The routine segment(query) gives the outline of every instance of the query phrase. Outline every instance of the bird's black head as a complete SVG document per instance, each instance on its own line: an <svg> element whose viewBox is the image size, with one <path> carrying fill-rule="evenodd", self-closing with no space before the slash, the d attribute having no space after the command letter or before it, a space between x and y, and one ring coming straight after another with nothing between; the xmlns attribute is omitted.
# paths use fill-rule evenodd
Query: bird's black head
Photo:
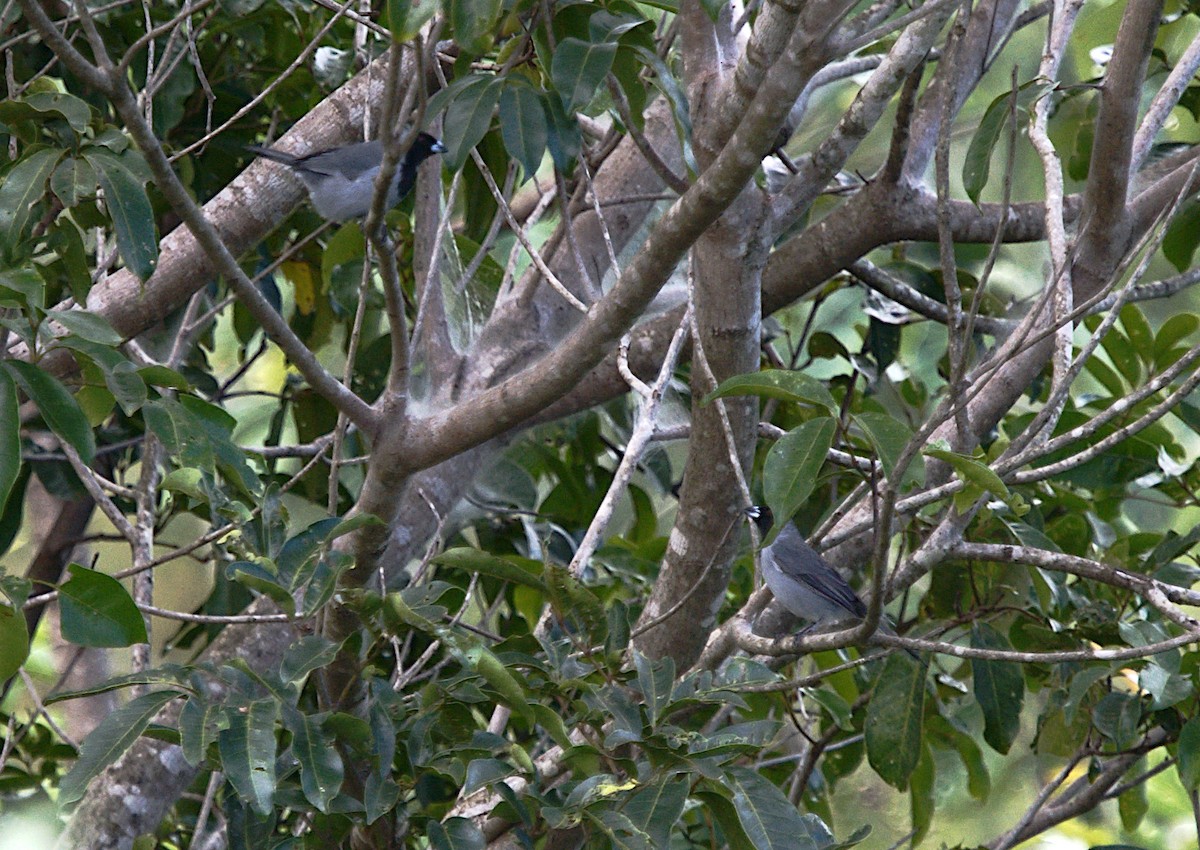
<svg viewBox="0 0 1200 850"><path fill-rule="evenodd" d="M428 133L422 132L415 138L409 151L406 155L407 160L418 165L426 159L435 154L444 153L448 150L439 139Z"/></svg>
<svg viewBox="0 0 1200 850"><path fill-rule="evenodd" d="M764 540L774 524L774 518L772 510L768 507L755 505L745 509L744 513L750 520L754 522L758 530L760 538Z"/></svg>

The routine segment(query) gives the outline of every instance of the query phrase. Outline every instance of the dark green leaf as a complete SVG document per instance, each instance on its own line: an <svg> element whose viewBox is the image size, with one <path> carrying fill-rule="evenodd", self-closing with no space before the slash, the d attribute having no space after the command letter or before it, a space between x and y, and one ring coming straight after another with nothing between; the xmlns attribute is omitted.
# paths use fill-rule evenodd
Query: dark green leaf
<svg viewBox="0 0 1200 850"><path fill-rule="evenodd" d="M894 362L900 350L903 326L881 321L875 317L871 317L869 322L867 335L864 344L864 351L872 357L881 372Z"/></svg>
<svg viewBox="0 0 1200 850"><path fill-rule="evenodd" d="M23 612L8 604L0 603L0 682L5 682L16 674L27 658L29 650L29 635Z"/></svg>
<svg viewBox="0 0 1200 850"><path fill-rule="evenodd" d="M886 659L868 707L865 725L865 741L869 762L881 778L899 790L904 790L920 758L923 747L922 738L922 724L925 696L925 665L915 661L903 653L893 653Z"/></svg>
<svg viewBox="0 0 1200 850"><path fill-rule="evenodd" d="M65 387L54 378L34 365L22 361L10 360L5 365L21 388L34 402L49 427L76 450L85 464L90 464L95 454L95 444L92 429L82 409Z"/></svg>
<svg viewBox="0 0 1200 850"><path fill-rule="evenodd" d="M85 159L69 156L58 163L50 178L51 189L67 209L78 205L82 199L95 196L98 183L94 169Z"/></svg>
<svg viewBox="0 0 1200 850"><path fill-rule="evenodd" d="M71 578L60 587L61 628L64 639L81 646L102 647L121 647L148 641L144 619L124 586L114 578L76 564L70 564L68 568Z"/></svg>
<svg viewBox="0 0 1200 850"><path fill-rule="evenodd" d="M301 786L306 798L321 812L328 812L330 804L340 790L344 776L343 762L332 737L322 729L320 717L306 714L286 705L283 715L286 727L292 732L292 752L300 764Z"/></svg>
<svg viewBox="0 0 1200 850"><path fill-rule="evenodd" d="M1155 336L1153 348L1155 363L1161 366L1163 358L1174 348L1175 344L1194 333L1200 326L1200 318L1193 313L1187 312L1174 314L1164 322Z"/></svg>
<svg viewBox="0 0 1200 850"><path fill-rule="evenodd" d="M18 100L7 100L0 104L0 121L11 123L27 120L43 122L50 118L58 117L66 121L74 133L83 134L91 119L91 110L86 101L67 93L56 91L35 91Z"/></svg>
<svg viewBox="0 0 1200 850"><path fill-rule="evenodd" d="M218 742L223 768L227 777L242 799L248 802L254 810L264 815L272 810L276 785L276 751L275 726L279 705L274 699L267 698L254 701L242 707L231 707L226 710L228 727L219 731Z"/></svg>
<svg viewBox="0 0 1200 850"><path fill-rule="evenodd" d="M912 431L908 426L893 417L886 414L867 411L855 415L854 420L861 428L874 449L887 477L891 480L900 455L912 436ZM923 464L919 455L915 455L904 474L904 480L913 480L922 474Z"/></svg>
<svg viewBox="0 0 1200 850"><path fill-rule="evenodd" d="M127 267L143 282L153 273L157 261L158 245L153 212L143 184L118 158L102 148L92 147L85 150L84 155L95 169L105 198L105 203L113 222L119 251Z"/></svg>
<svg viewBox="0 0 1200 850"><path fill-rule="evenodd" d="M71 310L51 309L46 314L63 326L67 331L92 342L113 346L121 344L124 340L101 315L81 309Z"/></svg>
<svg viewBox="0 0 1200 850"><path fill-rule="evenodd" d="M482 832L468 818L452 817L440 822L432 819L428 824L428 837L433 850L485 850L487 842Z"/></svg>
<svg viewBox="0 0 1200 850"><path fill-rule="evenodd" d="M39 149L20 160L5 176L0 185L0 239L3 245L10 249L19 245L27 237L26 228L38 208L38 203L45 194L46 186L52 172L63 152L56 149Z"/></svg>
<svg viewBox="0 0 1200 850"><path fill-rule="evenodd" d="M670 702L675 675L674 665L669 655L653 660L634 650L634 659L637 672L637 682L643 697L643 703L647 710L651 728L657 727L663 711Z"/></svg>
<svg viewBox="0 0 1200 850"><path fill-rule="evenodd" d="M797 371L772 369L732 377L721 382L717 389L706 396L702 403L707 404L715 399L729 396L750 395L787 401L815 404L836 415L839 407L826 387L814 378Z"/></svg>
<svg viewBox="0 0 1200 850"><path fill-rule="evenodd" d="M311 671L330 664L336 657L339 645L321 635L313 634L304 636L287 648L280 666L280 679L288 683L299 684Z"/></svg>
<svg viewBox="0 0 1200 850"><path fill-rule="evenodd" d="M440 4L438 0L387 0L388 26L394 40L403 43L413 39L438 10Z"/></svg>
<svg viewBox="0 0 1200 850"><path fill-rule="evenodd" d="M553 54L551 77L567 111L574 112L587 105L596 94L610 70L619 45L612 42L592 43L571 37L559 42Z"/></svg>
<svg viewBox="0 0 1200 850"><path fill-rule="evenodd" d="M1105 695L1092 710L1092 723L1101 734L1110 739L1118 749L1128 749L1136 743L1139 737L1138 726L1142 712L1141 703L1136 695L1118 692L1112 692Z"/></svg>
<svg viewBox="0 0 1200 850"><path fill-rule="evenodd" d="M1155 336L1142 311L1134 304L1126 304L1120 311L1120 322L1135 352L1147 363L1153 364L1152 354L1155 346Z"/></svg>
<svg viewBox="0 0 1200 850"><path fill-rule="evenodd" d="M949 451L937 449L925 449L924 454L942 460L950 464L965 483L971 483L1005 501L1011 500L1011 494L1007 487L995 472L975 458Z"/></svg>
<svg viewBox="0 0 1200 850"><path fill-rule="evenodd" d="M1195 250L1200 241L1200 202L1193 200L1183 205L1180 211L1169 222L1162 246L1163 255L1181 274L1190 268Z"/></svg>
<svg viewBox="0 0 1200 850"><path fill-rule="evenodd" d="M466 661L488 684L496 693L500 702L522 715L532 723L533 718L529 705L531 701L514 674L499 659L491 650L481 645L476 645L469 648L465 654Z"/></svg>
<svg viewBox="0 0 1200 850"><path fill-rule="evenodd" d="M181 711L179 720L180 744L185 760L194 767L199 765L205 756L208 746L217 740L222 713L221 705L211 703L193 696L187 700Z"/></svg>
<svg viewBox="0 0 1200 850"><path fill-rule="evenodd" d="M0 369L0 509L5 505L20 473L21 465L19 401L15 384L7 371ZM0 675L0 680L7 678Z"/></svg>
<svg viewBox="0 0 1200 850"><path fill-rule="evenodd" d="M964 188L969 198L977 204L988 179L992 154L1007 123L1007 119L1011 111L1013 93L1007 92L996 97L985 111L977 126L969 144L963 162L962 177Z"/></svg>
<svg viewBox="0 0 1200 850"><path fill-rule="evenodd" d="M1185 790L1193 792L1200 788L1200 717L1191 717L1183 726L1180 732L1178 742L1178 758L1177 769L1181 783Z"/></svg>
<svg viewBox="0 0 1200 850"><path fill-rule="evenodd" d="M679 820L688 796L688 783L676 777L664 777L640 789L632 795L622 810L637 829L649 836L652 846L659 848L669 847L671 832Z"/></svg>
<svg viewBox="0 0 1200 850"><path fill-rule="evenodd" d="M993 749L1002 754L1007 753L1020 729L1020 716L1024 693L1024 682L1019 664L1011 662L972 659L972 666L975 697L984 715L984 739ZM1008 650L1012 648L1003 636L988 624L976 623L971 630L971 645L978 648Z"/></svg>
<svg viewBox="0 0 1200 850"><path fill-rule="evenodd" d="M481 758L472 760L467 764L466 776L461 793L466 796L502 778L512 775L518 771L514 766L501 760L493 758Z"/></svg>
<svg viewBox="0 0 1200 850"><path fill-rule="evenodd" d="M164 690L143 695L105 715L98 726L85 737L80 748L79 758L69 773L63 778L58 795L59 805L65 806L81 799L89 781L125 752L141 734L161 708L180 695L177 691Z"/></svg>
<svg viewBox="0 0 1200 850"><path fill-rule="evenodd" d="M445 155L447 167L454 171L461 168L468 158L473 147L481 141L490 127L492 116L501 92L501 81L494 76L477 75L457 93L446 110L443 137L448 149Z"/></svg>
<svg viewBox="0 0 1200 850"><path fill-rule="evenodd" d="M500 558L478 549L467 547L458 547L446 551L435 557L433 562L471 573L478 573L503 580L536 588L543 591L547 588L541 572L542 564L526 559L510 559Z"/></svg>
<svg viewBox="0 0 1200 850"><path fill-rule="evenodd" d="M35 314L44 307L45 293L45 282L37 272L29 268L0 270L0 301L7 301L11 299L14 306L27 309ZM3 290L8 290L14 295L12 296Z"/></svg>
<svg viewBox="0 0 1200 850"><path fill-rule="evenodd" d="M502 9L502 0L449 0L449 17L454 39L467 52L477 56L485 53L491 48L493 41L493 29Z"/></svg>
<svg viewBox="0 0 1200 850"><path fill-rule="evenodd" d="M787 523L810 496L816 484L818 475L825 461L836 431L836 421L830 417L822 417L804 423L791 431L776 442L769 451L764 464L763 481L764 498L774 514L776 523Z"/></svg>
<svg viewBox="0 0 1200 850"><path fill-rule="evenodd" d="M501 133L507 152L523 166L526 180L536 174L546 149L548 134L548 124L542 95L525 82L518 83L522 78L517 77L510 81L503 90L499 100Z"/></svg>
<svg viewBox="0 0 1200 850"><path fill-rule="evenodd" d="M759 850L819 850L811 838L800 814L778 787L753 770L741 767L730 767L726 774L733 793L733 804L742 828L753 846Z"/></svg>

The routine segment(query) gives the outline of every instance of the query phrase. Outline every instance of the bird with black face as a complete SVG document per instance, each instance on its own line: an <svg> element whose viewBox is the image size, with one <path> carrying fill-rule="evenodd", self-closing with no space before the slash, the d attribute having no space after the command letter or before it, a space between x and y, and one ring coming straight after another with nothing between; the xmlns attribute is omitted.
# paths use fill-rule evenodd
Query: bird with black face
<svg viewBox="0 0 1200 850"><path fill-rule="evenodd" d="M806 542L792 523L787 521L772 542L762 548L760 556L763 579L781 605L795 616L809 623L808 629L827 623L850 619L863 620L867 614L867 606L843 577L818 553ZM763 506L751 506L745 510L745 515L755 523L761 540L765 540L775 522L772 510ZM878 628L886 634L896 634L889 624L882 618ZM919 656L909 651L914 658Z"/></svg>
<svg viewBox="0 0 1200 850"><path fill-rule="evenodd" d="M247 147L256 155L288 166L306 186L313 206L323 218L336 223L367 216L373 195L375 179L381 168L383 157L383 143L375 140L342 146L298 156L259 146ZM392 209L413 189L420 165L432 155L446 152L446 147L430 133L420 132L398 164L387 195L385 209Z"/></svg>

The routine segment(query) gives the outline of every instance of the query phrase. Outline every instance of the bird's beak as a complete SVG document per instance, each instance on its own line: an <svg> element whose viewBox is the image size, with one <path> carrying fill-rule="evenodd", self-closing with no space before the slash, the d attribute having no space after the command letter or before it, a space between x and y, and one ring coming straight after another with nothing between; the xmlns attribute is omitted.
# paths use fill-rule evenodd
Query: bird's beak
<svg viewBox="0 0 1200 850"><path fill-rule="evenodd" d="M436 140L430 150L434 153L442 154L447 152L448 150L444 144L440 140Z"/></svg>

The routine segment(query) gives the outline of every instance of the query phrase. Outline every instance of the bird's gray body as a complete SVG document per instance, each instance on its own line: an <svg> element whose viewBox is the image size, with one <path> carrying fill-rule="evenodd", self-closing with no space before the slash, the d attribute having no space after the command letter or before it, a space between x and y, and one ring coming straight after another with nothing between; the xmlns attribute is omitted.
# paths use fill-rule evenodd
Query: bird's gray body
<svg viewBox="0 0 1200 850"><path fill-rule="evenodd" d="M813 623L823 623L851 618L863 619L868 609L845 579L805 542L793 524L789 523L782 528L774 541L761 552L761 564L764 580L780 604L797 617Z"/></svg>
<svg viewBox="0 0 1200 850"><path fill-rule="evenodd" d="M288 166L307 187L311 201L318 214L331 221L340 222L367 216L373 195L374 183L382 165L383 145L378 139L299 156L268 148L253 145L249 149L257 155ZM393 208L411 188L420 162L435 153L445 152L445 148L438 140L422 132L414 141L413 146L397 166L386 200L385 209Z"/></svg>
<svg viewBox="0 0 1200 850"><path fill-rule="evenodd" d="M814 626L850 619L861 620L867 616L867 607L847 581L818 553L806 542L792 523L786 522L773 541L761 550L760 559L763 578L778 602L795 616ZM773 525L774 519L770 508L754 506L746 510L746 514L755 524L764 540ZM886 634L896 634L885 616L880 619L878 630ZM906 650L913 658L919 658L915 652Z"/></svg>

